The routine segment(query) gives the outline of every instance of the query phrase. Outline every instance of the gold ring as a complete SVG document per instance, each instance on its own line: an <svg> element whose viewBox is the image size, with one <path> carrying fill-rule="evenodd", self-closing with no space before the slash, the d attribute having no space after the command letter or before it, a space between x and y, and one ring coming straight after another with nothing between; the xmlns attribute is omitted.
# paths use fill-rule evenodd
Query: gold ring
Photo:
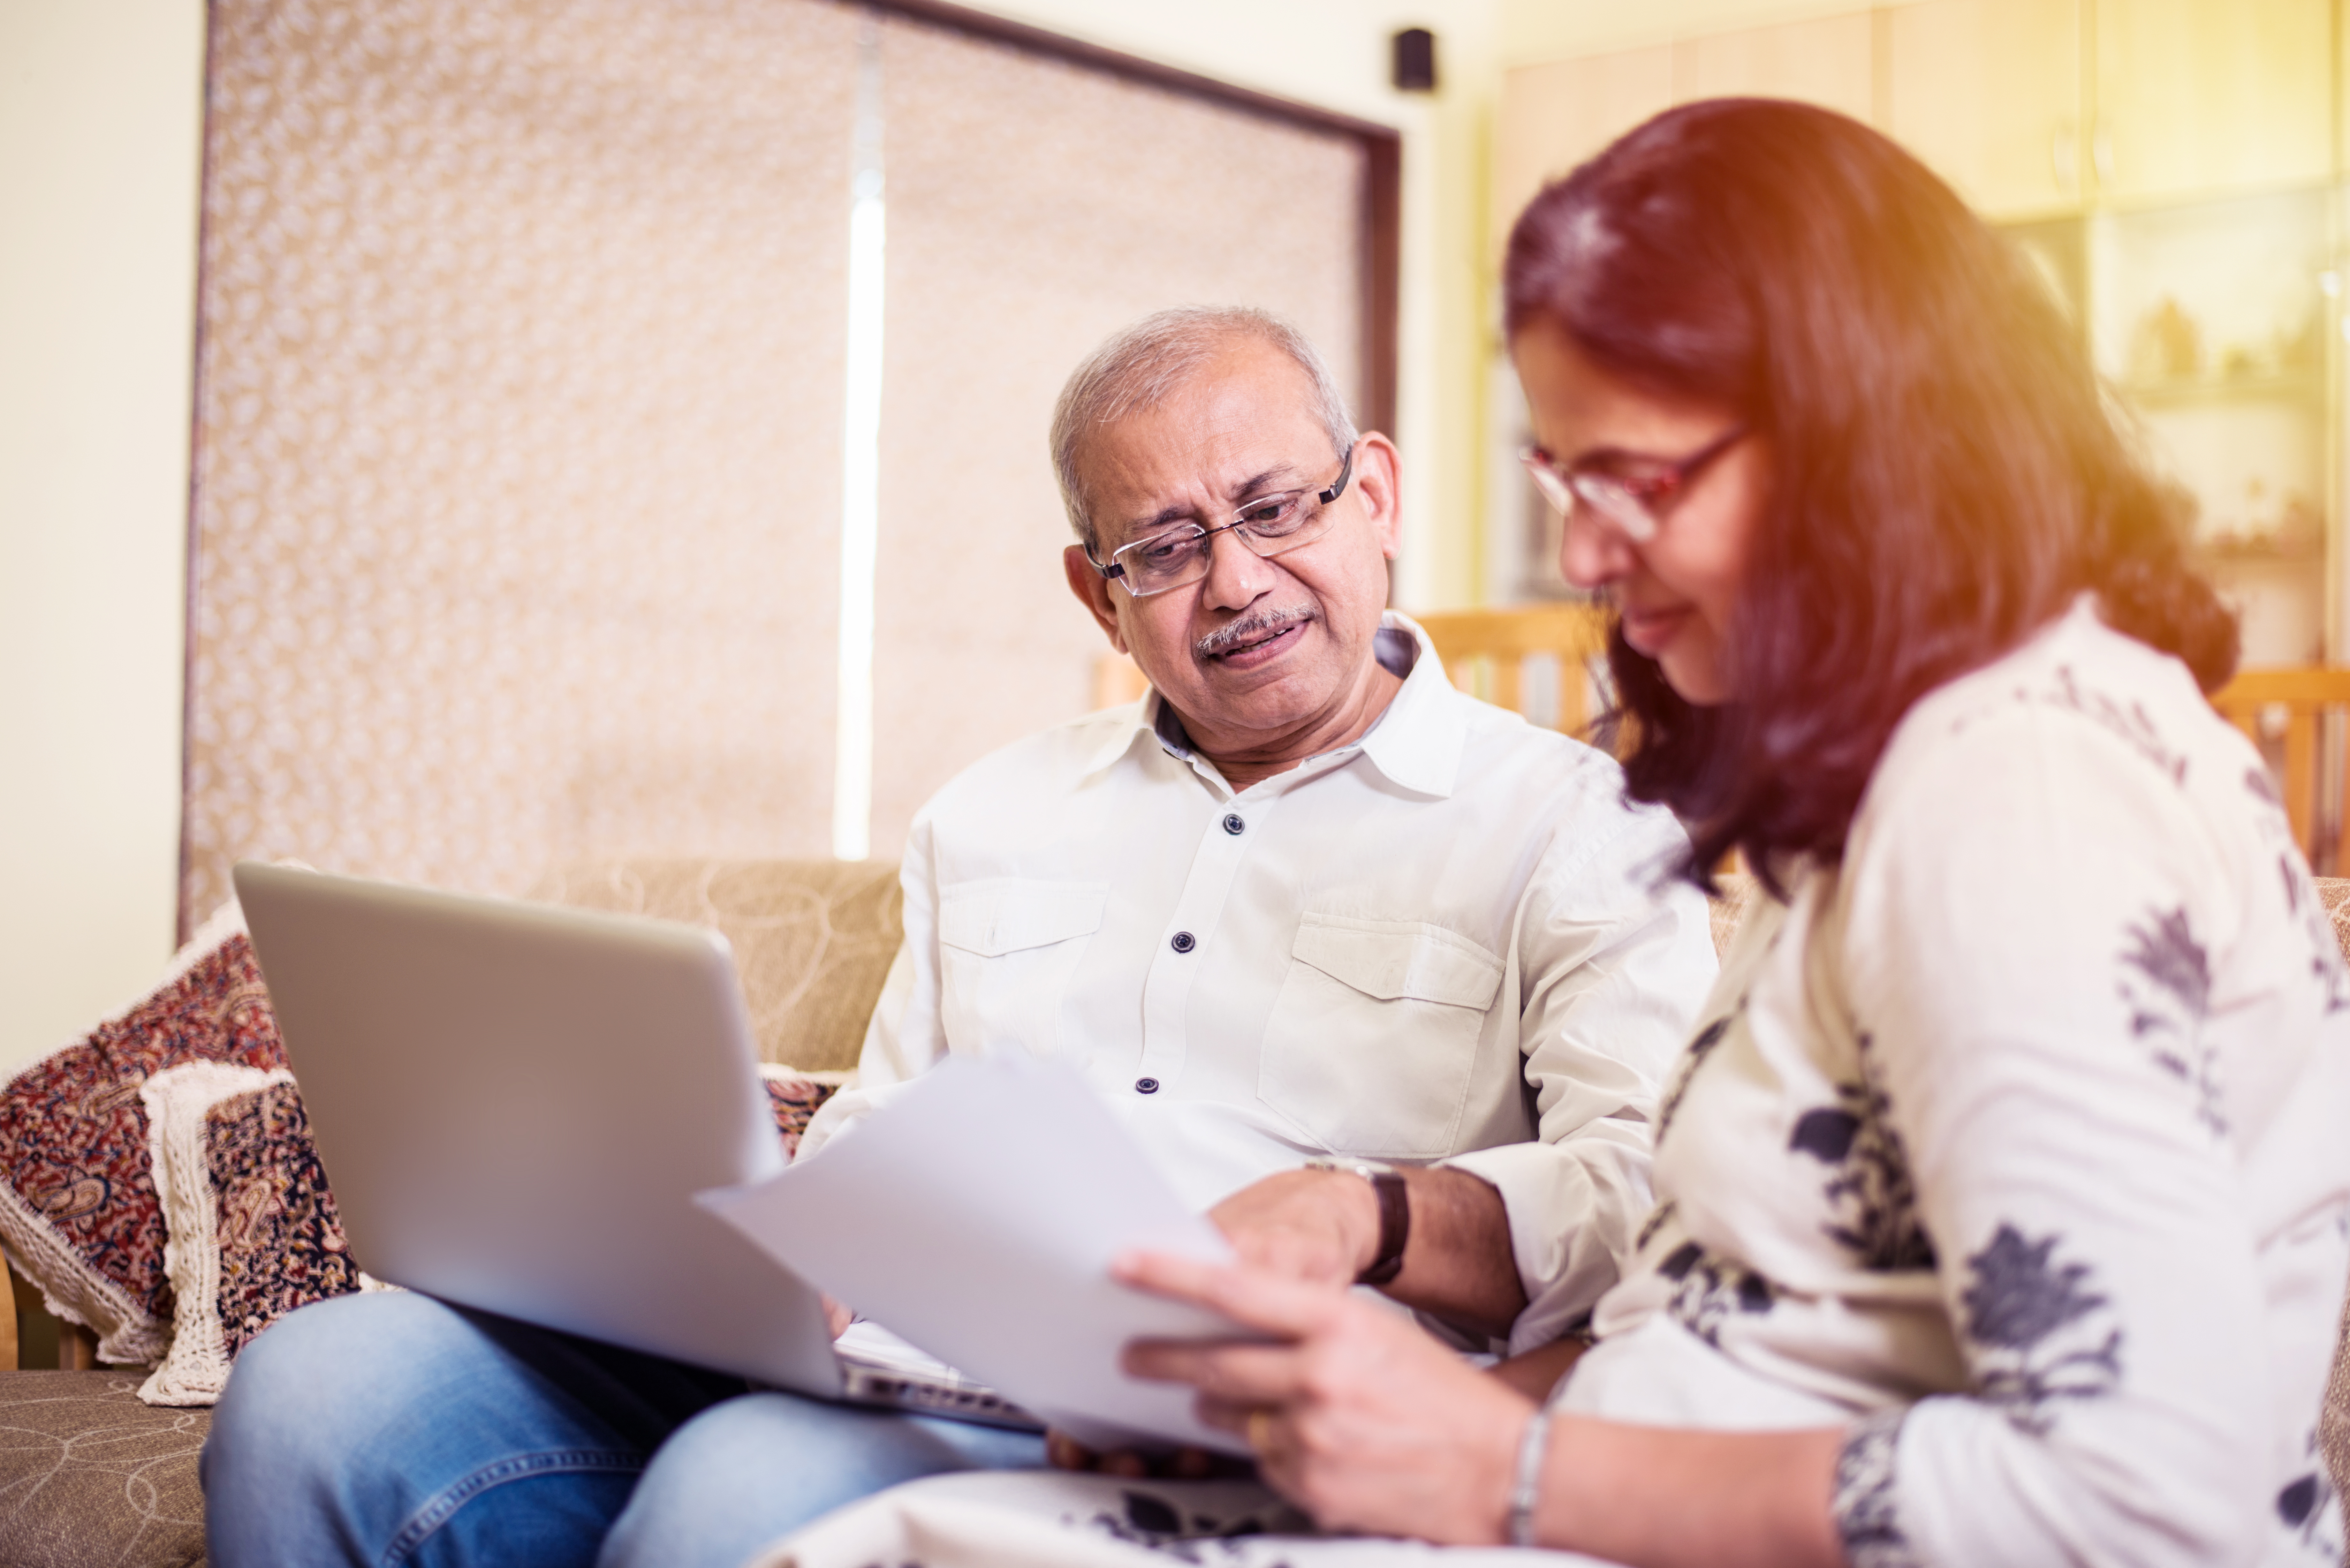
<svg viewBox="0 0 2350 1568"><path fill-rule="evenodd" d="M1270 1448L1270 1432L1274 1414L1269 1409L1260 1407L1252 1410L1247 1418L1244 1430L1245 1441L1252 1450L1261 1455L1267 1453Z"/></svg>

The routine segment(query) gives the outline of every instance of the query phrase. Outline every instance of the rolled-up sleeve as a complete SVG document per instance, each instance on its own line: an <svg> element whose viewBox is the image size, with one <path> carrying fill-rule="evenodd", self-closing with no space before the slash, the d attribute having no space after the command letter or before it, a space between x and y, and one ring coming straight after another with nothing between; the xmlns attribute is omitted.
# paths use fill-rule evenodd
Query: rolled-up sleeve
<svg viewBox="0 0 2350 1568"><path fill-rule="evenodd" d="M1677 824L1662 811L1619 808L1613 823L1555 841L1527 888L1515 934L1523 1075L1537 1123L1537 1139L1457 1155L1442 1162L1489 1181L1504 1199L1515 1265L1529 1301L1508 1336L1512 1355L1554 1341L1584 1318L1630 1262L1638 1228L1651 1206L1650 1150L1659 1085L1719 972L1704 897L1685 882L1662 880L1687 844Z"/></svg>

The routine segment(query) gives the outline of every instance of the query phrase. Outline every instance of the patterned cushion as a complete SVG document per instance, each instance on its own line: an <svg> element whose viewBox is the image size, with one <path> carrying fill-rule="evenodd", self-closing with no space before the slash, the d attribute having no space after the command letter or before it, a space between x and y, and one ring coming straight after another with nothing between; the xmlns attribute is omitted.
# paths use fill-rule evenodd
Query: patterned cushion
<svg viewBox="0 0 2350 1568"><path fill-rule="evenodd" d="M534 888L531 897L551 902L669 919L717 928L732 944L763 1060L816 1072L854 1068L865 1029L901 938L901 893L894 863L776 860L639 859L582 863L562 867Z"/></svg>
<svg viewBox="0 0 2350 1568"><path fill-rule="evenodd" d="M243 1345L283 1314L306 1304L378 1285L352 1261L291 1075L203 1062L154 1075L142 1092L153 1131L154 1175L170 1226L169 1267L176 1304L170 1354L140 1389L140 1398L153 1405L209 1405L217 1399Z"/></svg>
<svg viewBox="0 0 2350 1568"><path fill-rule="evenodd" d="M151 1075L184 1063L218 1060L266 1070L285 1065L283 1050L241 916L233 904L215 915L175 959L161 985L125 1012L20 1073L0 1093L0 1236L20 1272L42 1289L50 1312L99 1334L99 1356L118 1363L149 1363L165 1352L171 1308L163 1258L167 1230L150 1171L148 1126L140 1091Z"/></svg>
<svg viewBox="0 0 2350 1568"><path fill-rule="evenodd" d="M16 1568L187 1568L204 1563L202 1497L197 1476L197 1457L212 1417L208 1410L151 1409L136 1399L137 1372L0 1372L0 1561Z"/></svg>
<svg viewBox="0 0 2350 1568"><path fill-rule="evenodd" d="M837 1091L838 1084L818 1081L780 1065L765 1065L760 1070L774 1111L787 1158L795 1156L802 1137L816 1111Z"/></svg>

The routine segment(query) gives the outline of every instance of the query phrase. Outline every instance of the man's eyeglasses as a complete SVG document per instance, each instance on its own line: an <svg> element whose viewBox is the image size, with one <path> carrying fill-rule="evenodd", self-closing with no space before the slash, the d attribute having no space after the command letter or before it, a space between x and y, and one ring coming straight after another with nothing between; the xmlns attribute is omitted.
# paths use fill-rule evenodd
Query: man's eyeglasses
<svg viewBox="0 0 2350 1568"><path fill-rule="evenodd" d="M1115 550L1107 565L1094 557L1088 545L1087 557L1106 578L1118 580L1132 597L1149 597L1199 581L1208 574L1213 535L1229 531L1259 557L1270 557L1302 546L1326 535L1334 520L1330 507L1350 483L1353 445L1343 454L1341 472L1327 488L1283 492L1253 498L1233 514L1230 522L1212 528L1187 523Z"/></svg>
<svg viewBox="0 0 2350 1568"><path fill-rule="evenodd" d="M1631 542L1644 545L1655 538L1672 503L1703 471L1750 432L1742 423L1685 458L1627 473L1582 466L1563 467L1550 452L1536 445L1521 452L1521 460L1546 500L1565 516L1571 517L1578 499L1616 524Z"/></svg>

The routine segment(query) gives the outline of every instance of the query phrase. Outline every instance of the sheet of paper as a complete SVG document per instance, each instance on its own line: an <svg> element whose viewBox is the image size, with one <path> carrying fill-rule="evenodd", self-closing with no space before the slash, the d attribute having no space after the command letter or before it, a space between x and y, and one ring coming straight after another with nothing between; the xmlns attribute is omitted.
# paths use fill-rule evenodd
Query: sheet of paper
<svg viewBox="0 0 2350 1568"><path fill-rule="evenodd" d="M1246 1453L1239 1439L1198 1422L1190 1388L1132 1380L1117 1365L1124 1343L1138 1336L1245 1338L1244 1331L1216 1314L1131 1291L1109 1279L1107 1267L1118 1252L1139 1246L1211 1260L1231 1256L1219 1231L1183 1205L1078 1077L1063 1065L1021 1058L983 1061L950 1059L820 1154L760 1184L702 1192L697 1199L799 1274L909 1341L1095 1447L1129 1446L1137 1438Z"/></svg>

